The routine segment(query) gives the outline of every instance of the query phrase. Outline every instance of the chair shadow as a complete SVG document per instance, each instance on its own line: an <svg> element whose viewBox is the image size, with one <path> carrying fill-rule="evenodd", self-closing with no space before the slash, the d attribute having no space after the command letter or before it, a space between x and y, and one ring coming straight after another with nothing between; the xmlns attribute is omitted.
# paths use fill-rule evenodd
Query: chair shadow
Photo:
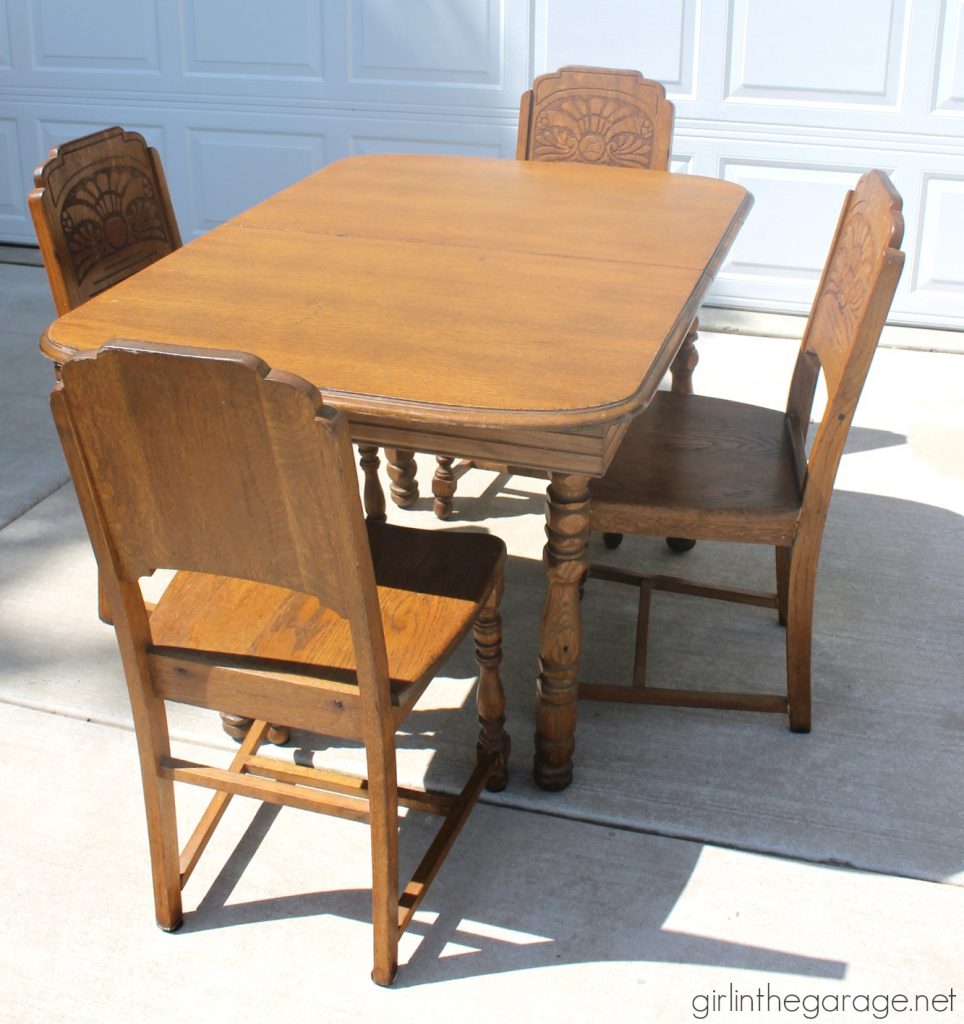
<svg viewBox="0 0 964 1024"><path fill-rule="evenodd" d="M906 435L873 428L857 427L851 427L844 448L844 455L861 453L904 445L908 443L908 439ZM810 432L810 438L816 432L817 423L811 423Z"/></svg>
<svg viewBox="0 0 964 1024"><path fill-rule="evenodd" d="M545 967L604 962L664 962L783 973L831 979L845 978L848 964L832 958L791 954L774 949L706 937L666 928L665 922L690 880L703 848L698 845L646 839L635 834L596 827L608 845L631 857L643 880L655 872L661 885L640 884L629 891L586 875L580 844L548 843L545 830L532 830L531 814L485 807L485 823L474 814L407 933L418 941L394 983L397 988ZM331 915L366 924L371 922L371 895L368 889L313 892L229 904L230 897L278 817L279 808L262 805L195 910L185 913L182 932L193 933L250 924ZM400 838L403 863L417 846L416 857L430 840L432 824L406 818L401 821ZM550 839L591 827L551 822ZM492 864L492 846L499 849L499 864ZM573 910L584 907L584 918Z"/></svg>
<svg viewBox="0 0 964 1024"><path fill-rule="evenodd" d="M474 523L497 518L513 518L521 515L543 514L545 506L544 486L548 486L548 480L542 485L543 489L536 493L511 486L514 474L498 473L486 486L481 493L466 495L457 490L454 497L454 504L451 518L453 522ZM410 507L412 511L431 512L433 508L434 498L421 495ZM538 478L530 478L539 483Z"/></svg>

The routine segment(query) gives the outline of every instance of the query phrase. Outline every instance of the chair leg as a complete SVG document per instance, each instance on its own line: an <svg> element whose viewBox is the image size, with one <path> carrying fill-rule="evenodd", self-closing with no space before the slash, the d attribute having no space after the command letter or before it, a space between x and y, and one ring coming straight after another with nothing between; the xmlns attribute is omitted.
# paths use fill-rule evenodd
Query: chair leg
<svg viewBox="0 0 964 1024"><path fill-rule="evenodd" d="M111 625L114 623L105 585L98 569L98 614L101 621L106 624Z"/></svg>
<svg viewBox="0 0 964 1024"><path fill-rule="evenodd" d="M413 451L407 450L386 448L385 452L388 463L388 473L391 480L390 492L393 501L398 507L407 508L413 505L419 496L419 491L416 477L417 467Z"/></svg>
<svg viewBox="0 0 964 1024"><path fill-rule="evenodd" d="M393 738L387 738L384 744L385 756L382 764L375 764L370 750L368 755L372 870L372 905L374 957L372 978L375 983L384 986L391 985L395 979L398 964L399 918L398 803L395 755Z"/></svg>
<svg viewBox="0 0 964 1024"><path fill-rule="evenodd" d="M371 445L358 445L358 451L360 456L359 463L364 475L363 502L367 520L386 521L386 506L384 494L378 475L378 470L380 463L377 446Z"/></svg>
<svg viewBox="0 0 964 1024"><path fill-rule="evenodd" d="M177 930L182 922L180 861L173 780L160 776L159 767L162 759L170 756L170 743L163 701L150 694L142 693L139 686L132 686L129 682L147 823L156 921L160 929L171 932Z"/></svg>
<svg viewBox="0 0 964 1024"><path fill-rule="evenodd" d="M775 551L777 600L778 604L778 620L781 626L787 626L787 613L791 550L790 546L776 546Z"/></svg>
<svg viewBox="0 0 964 1024"><path fill-rule="evenodd" d="M156 774L153 764L149 770L153 776L148 779L146 771L143 778L146 813L147 817L156 921L161 930L171 932L176 931L182 923L182 909L179 854L173 782Z"/></svg>
<svg viewBox="0 0 964 1024"><path fill-rule="evenodd" d="M666 543L670 550L677 554L684 553L695 547L696 543L696 539L672 537L666 537Z"/></svg>
<svg viewBox="0 0 964 1024"><path fill-rule="evenodd" d="M508 782L508 759L511 741L505 730L505 697L500 673L502 629L500 607L503 585L501 574L499 582L492 590L478 616L474 628L476 656L480 671L477 695L477 703L480 728L477 749L479 760L496 753L497 762L486 784L487 790L495 792L503 790Z"/></svg>
<svg viewBox="0 0 964 1024"><path fill-rule="evenodd" d="M815 580L813 572L794 571L799 567L791 561L788 590L786 643L789 725L792 732L807 733L811 728L811 683L812 627Z"/></svg>
<svg viewBox="0 0 964 1024"><path fill-rule="evenodd" d="M436 456L437 466L433 477L432 486L434 498L434 512L437 518L444 520L449 518L452 512L453 502L457 484L453 469L454 458L443 456Z"/></svg>

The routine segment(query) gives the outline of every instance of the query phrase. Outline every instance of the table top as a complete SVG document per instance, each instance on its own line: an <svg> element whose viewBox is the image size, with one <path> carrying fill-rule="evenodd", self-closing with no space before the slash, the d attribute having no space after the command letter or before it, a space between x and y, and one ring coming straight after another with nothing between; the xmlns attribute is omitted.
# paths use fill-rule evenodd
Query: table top
<svg viewBox="0 0 964 1024"><path fill-rule="evenodd" d="M222 225L54 322L40 342L45 354L58 361L115 337L249 351L314 383L331 403L352 413L403 418L415 422L562 430L616 422L639 410L652 396L753 201L737 184L692 176L594 166L436 156L375 155L338 161Z"/></svg>

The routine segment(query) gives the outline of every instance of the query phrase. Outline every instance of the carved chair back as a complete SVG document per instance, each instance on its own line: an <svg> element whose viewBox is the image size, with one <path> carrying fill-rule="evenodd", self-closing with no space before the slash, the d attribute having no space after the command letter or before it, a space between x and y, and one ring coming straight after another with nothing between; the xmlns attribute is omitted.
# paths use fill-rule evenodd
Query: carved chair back
<svg viewBox="0 0 964 1024"><path fill-rule="evenodd" d="M645 78L637 71L570 66L537 78L521 99L517 151L517 159L589 163L644 169L668 170L675 110L661 83Z"/></svg>
<svg viewBox="0 0 964 1024"><path fill-rule="evenodd" d="M180 247L181 241L159 156L139 134L114 127L56 146L34 173L35 187L27 199L59 316Z"/></svg>
<svg viewBox="0 0 964 1024"><path fill-rule="evenodd" d="M804 450L816 388L822 369L827 391L826 409L817 430L805 468L800 466L805 482L800 526L801 534L814 527L818 544L836 473L852 420L903 267L904 255L899 249L903 234L902 200L887 177L878 170L866 173L845 199L831 249L819 284L792 377L786 412L800 452Z"/></svg>

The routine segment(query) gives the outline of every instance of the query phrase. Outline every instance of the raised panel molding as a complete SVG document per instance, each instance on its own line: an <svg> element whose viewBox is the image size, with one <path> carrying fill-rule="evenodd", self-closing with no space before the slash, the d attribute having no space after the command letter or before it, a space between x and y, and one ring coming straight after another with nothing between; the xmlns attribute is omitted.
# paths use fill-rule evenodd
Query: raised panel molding
<svg viewBox="0 0 964 1024"><path fill-rule="evenodd" d="M89 119L39 118L36 123L38 142L37 158L34 163L39 164L53 148L66 142L113 126L115 122L107 122ZM130 131L135 131L143 135L149 145L158 149L163 156L164 148L164 131L162 125L127 120L120 126Z"/></svg>
<svg viewBox="0 0 964 1024"><path fill-rule="evenodd" d="M188 154L190 166L192 222L188 230L195 235L214 227L323 166L327 161L325 136L262 130L227 130L188 128Z"/></svg>
<svg viewBox="0 0 964 1024"><path fill-rule="evenodd" d="M964 0L943 0L941 16L941 42L935 72L933 107L934 112L964 114Z"/></svg>
<svg viewBox="0 0 964 1024"><path fill-rule="evenodd" d="M10 34L9 19L7 0L0 0L0 71L8 71L11 67Z"/></svg>
<svg viewBox="0 0 964 1024"><path fill-rule="evenodd" d="M513 156L515 144L515 132L496 128L496 134L501 134L504 138L491 141L481 141L475 132L452 133L451 126L392 122L384 126L383 132L371 131L353 134L349 137L349 151L351 155L374 154L438 154L503 158ZM483 134L493 135L491 129Z"/></svg>
<svg viewBox="0 0 964 1024"><path fill-rule="evenodd" d="M743 284L778 285L800 302L811 296L823 266L845 192L852 187L866 167L735 159L723 159L720 163L720 177L744 185L754 196L754 206L731 251L729 259L719 279L721 284L742 279Z"/></svg>
<svg viewBox="0 0 964 1024"><path fill-rule="evenodd" d="M859 105L898 108L903 92L905 42L909 0L807 0L730 0L726 72L726 100L809 106L848 106Z"/></svg>
<svg viewBox="0 0 964 1024"><path fill-rule="evenodd" d="M349 29L350 81L356 83L391 83L401 86L419 85L492 87L501 88L504 80L503 68L505 0L419 0L418 4L393 2L389 0L352 0Z"/></svg>
<svg viewBox="0 0 964 1024"><path fill-rule="evenodd" d="M922 182L920 224L916 260L913 268L911 290L944 293L946 299L955 299L964 309L964 260L962 256L964 233L964 175L948 175L924 174Z"/></svg>
<svg viewBox="0 0 964 1024"><path fill-rule="evenodd" d="M21 163L19 149L17 122L13 119L0 119L0 217L11 217L19 219L24 216L22 195L25 191L20 172Z"/></svg>
<svg viewBox="0 0 964 1024"><path fill-rule="evenodd" d="M676 173L689 174L694 173L694 155L684 155L673 152L670 159L669 171Z"/></svg>
<svg viewBox="0 0 964 1024"><path fill-rule="evenodd" d="M35 69L43 71L73 69L91 71L159 74L158 15L154 0L107 0L101 3L81 3L76 0L31 0L33 36L33 60Z"/></svg>
<svg viewBox="0 0 964 1024"><path fill-rule="evenodd" d="M323 20L320 0L287 0L268 4L261 0L181 0L185 74L214 77L294 78L321 80L323 76Z"/></svg>
<svg viewBox="0 0 964 1024"><path fill-rule="evenodd" d="M578 0L536 0L537 21L544 44L537 48L536 75L569 64L580 64L634 69L663 83L674 97L696 96L696 61L702 0L664 0L657 4L640 4L634 0L610 0L604 8Z"/></svg>

